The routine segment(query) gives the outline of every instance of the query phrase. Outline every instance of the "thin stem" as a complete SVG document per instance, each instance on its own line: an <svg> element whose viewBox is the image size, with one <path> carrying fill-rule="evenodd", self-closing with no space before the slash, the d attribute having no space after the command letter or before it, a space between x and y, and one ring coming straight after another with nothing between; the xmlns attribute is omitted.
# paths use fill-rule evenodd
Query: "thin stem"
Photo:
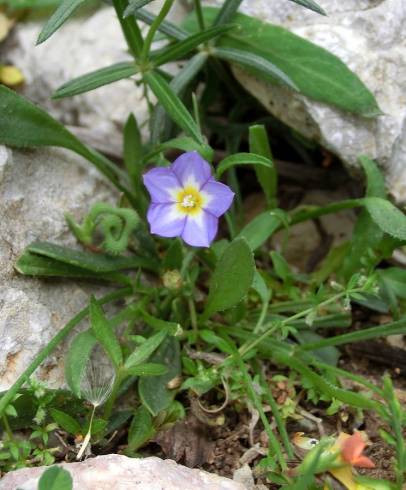
<svg viewBox="0 0 406 490"><path fill-rule="evenodd" d="M259 414L269 439L270 446L273 450L283 471L287 470L287 464L283 455L281 446L278 440L275 436L263 409L261 401L254 388L253 387L253 383L246 366L242 360L240 355L237 353L233 356L239 368L239 369L243 376L245 387L248 393L247 393Z"/></svg>
<svg viewBox="0 0 406 490"><path fill-rule="evenodd" d="M371 339L379 337L400 334L404 334L406 326L406 318L405 318L398 321L376 327L373 327L324 339L317 342L309 343L298 347L298 350L303 351L314 350L330 346L334 346Z"/></svg>
<svg viewBox="0 0 406 490"><path fill-rule="evenodd" d="M269 301L265 301L263 305L261 311L260 316L255 326L253 331L255 335L256 334L259 333L266 317L268 311L269 305Z"/></svg>
<svg viewBox="0 0 406 490"><path fill-rule="evenodd" d="M12 441L14 440L14 437L10 426L6 414L3 414L2 419L3 424L9 440Z"/></svg>
<svg viewBox="0 0 406 490"><path fill-rule="evenodd" d="M78 454L77 455L76 459L79 460L81 459L90 441L92 432L91 434L93 420L96 408L96 405L93 405L93 407L90 419L89 426L87 433L84 439L80 450Z"/></svg>
<svg viewBox="0 0 406 490"><path fill-rule="evenodd" d="M338 212L344 210L362 206L364 201L361 199L350 199L338 202L332 203L328 205L319 207L315 206L316 207L311 206L310 209L303 209L295 212L291 214L291 218L290 225L298 224L304 221L317 218L324 215Z"/></svg>
<svg viewBox="0 0 406 490"><path fill-rule="evenodd" d="M201 31L204 31L205 29L205 24L202 7L201 2L200 0L194 0L194 3L196 15L199 27Z"/></svg>
<svg viewBox="0 0 406 490"><path fill-rule="evenodd" d="M281 321L263 333L263 334L253 341L251 343L245 344L240 348L240 354L243 355L256 346L268 337L270 336L273 331L281 326L289 325L293 321L300 318L305 317L309 314L314 310L315 306L313 306ZM360 292L362 290L360 288L349 291L344 291L333 296L317 305L317 308L324 307L331 303L338 301L342 297L356 292Z"/></svg>
<svg viewBox="0 0 406 490"><path fill-rule="evenodd" d="M165 0L164 4L161 9L161 10L152 23L145 39L141 54L141 58L142 62L147 61L153 40L155 35L161 24L164 20L172 6L175 0Z"/></svg>
<svg viewBox="0 0 406 490"><path fill-rule="evenodd" d="M188 305L189 309L190 317L191 324L194 332L197 334L198 330L198 326L197 319L196 311L194 302L192 298L188 298Z"/></svg>
<svg viewBox="0 0 406 490"><path fill-rule="evenodd" d="M39 353L27 368L7 392L0 400L0 417L4 414L6 408L17 394L19 390L29 378L42 363L80 322L89 314L89 307L87 307L82 310L63 327L58 333ZM132 293L132 288L123 288L116 291L112 292L104 296L97 301L101 305L128 296Z"/></svg>

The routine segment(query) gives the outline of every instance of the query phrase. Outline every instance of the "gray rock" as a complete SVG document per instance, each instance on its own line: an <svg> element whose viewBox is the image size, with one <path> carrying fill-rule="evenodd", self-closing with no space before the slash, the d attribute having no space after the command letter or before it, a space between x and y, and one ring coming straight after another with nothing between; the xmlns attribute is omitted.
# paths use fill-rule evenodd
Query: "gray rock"
<svg viewBox="0 0 406 490"><path fill-rule="evenodd" d="M69 471L73 479L73 490L109 490L113 487L119 490L177 490L181 489L188 490L245 490L245 486L232 480L195 469L190 469L177 464L171 460L164 460L154 457L142 459L133 459L119 455L108 455L89 459L82 463L60 464ZM6 475L0 482L0 490L14 490L18 487L22 490L36 490L38 481L45 467L17 470Z"/></svg>
<svg viewBox="0 0 406 490"><path fill-rule="evenodd" d="M137 77L122 80L87 93L64 99L52 100L50 98L56 89L69 80L97 69L121 62L131 60L120 26L113 8L104 7L87 15L73 17L45 43L35 46L36 40L45 20L36 18L18 23L7 41L2 46L0 53L4 59L20 68L26 80L22 90L23 94L34 102L39 104L65 125L91 129L101 140L110 141L114 145L121 144L122 136L122 128L130 112L134 113L140 126L147 121L148 115L147 103L143 95L143 87L135 84ZM176 21L184 10L177 3L170 13L170 18ZM158 9L161 2L153 2L153 8Z"/></svg>
<svg viewBox="0 0 406 490"><path fill-rule="evenodd" d="M329 17L323 17L286 0L271 1L265 0L244 0L241 11L265 21L286 27L295 33L327 49L343 60L361 79L374 94L385 115L372 120L362 118L348 114L294 93L287 89L271 86L248 75L240 69L235 69L235 74L242 84L274 115L306 136L315 139L342 159L351 170L358 169L357 158L361 153L377 159L385 171L388 187L394 198L401 203L406 202L406 39L404 28L406 20L406 3L402 0L319 0L319 4L327 11ZM220 0L210 0L209 4L220 4Z"/></svg>
<svg viewBox="0 0 406 490"><path fill-rule="evenodd" d="M40 280L20 276L13 267L18 256L27 245L36 240L47 240L74 246L75 242L64 220L64 212L72 213L78 220L87 212L91 203L98 201L114 202L115 193L84 160L67 151L52 149L36 151L13 151L0 146L0 350L0 391L7 389L17 378L38 353L68 320L87 304L90 293L97 290L89 284L70 281ZM36 375L51 386L61 386L63 382L63 352L66 345L60 348L42 367Z"/></svg>

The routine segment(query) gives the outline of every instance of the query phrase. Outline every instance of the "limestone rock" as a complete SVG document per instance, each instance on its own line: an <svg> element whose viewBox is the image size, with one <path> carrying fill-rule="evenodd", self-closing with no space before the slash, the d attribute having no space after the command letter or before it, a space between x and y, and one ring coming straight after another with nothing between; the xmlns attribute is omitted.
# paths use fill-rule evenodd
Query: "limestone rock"
<svg viewBox="0 0 406 490"><path fill-rule="evenodd" d="M181 489L188 490L245 490L245 486L226 478L195 469L193 470L177 464L171 460L164 460L154 457L142 459L133 459L119 455L106 455L87 460L81 463L64 464L60 465L69 471L73 479L73 490L108 490L113 487L119 490L177 490ZM46 467L17 470L6 475L0 482L0 490L15 490L19 488L23 490L36 490L38 480Z"/></svg>
<svg viewBox="0 0 406 490"><path fill-rule="evenodd" d="M376 119L364 119L314 101L283 88L271 86L248 75L240 69L234 69L239 81L277 117L306 136L315 139L342 159L351 170L357 168L357 156L364 154L377 159L385 171L389 190L398 202L406 202L406 56L406 38L403 33L406 20L406 3L402 0L319 0L319 4L327 11L329 17L323 17L287 0L270 1L266 0L244 0L240 11L266 21L280 25L334 53L351 68L374 94L384 114ZM206 3L217 5L223 3L218 0L211 0Z"/></svg>
<svg viewBox="0 0 406 490"><path fill-rule="evenodd" d="M67 227L64 218L65 211L71 213L79 219L87 212L91 203L98 201L114 202L115 193L84 160L66 151L53 149L17 151L0 146L0 348L0 393L12 384L38 353L67 321L88 303L90 293L97 289L85 282L54 280L38 280L21 276L12 268L18 256L26 246L36 240L47 240L62 244L74 245L75 241ZM36 375L52 386L61 386L63 382L63 368L60 350L46 362Z"/></svg>

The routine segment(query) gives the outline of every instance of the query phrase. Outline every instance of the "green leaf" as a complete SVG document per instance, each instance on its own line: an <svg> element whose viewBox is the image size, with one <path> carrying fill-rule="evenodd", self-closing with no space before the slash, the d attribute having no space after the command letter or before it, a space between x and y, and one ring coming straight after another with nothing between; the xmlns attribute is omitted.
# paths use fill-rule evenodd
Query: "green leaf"
<svg viewBox="0 0 406 490"><path fill-rule="evenodd" d="M173 148L181 150L185 152L196 151L202 155L207 161L211 161L213 157L213 150L207 145L203 145L197 142L193 139L185 136L174 138L158 145L144 157L144 161L147 162L155 160L156 155L165 151Z"/></svg>
<svg viewBox="0 0 406 490"><path fill-rule="evenodd" d="M166 20L160 23L158 30L170 38L176 39L180 41L186 39L190 33L180 28L174 24ZM156 15L153 14L144 9L140 8L134 14L135 17L149 25L150 25L156 20Z"/></svg>
<svg viewBox="0 0 406 490"><path fill-rule="evenodd" d="M46 146L53 146L65 148L71 150L87 159L121 191L129 193L120 183L118 179L124 175L118 167L102 155L84 145L62 125L41 109L13 91L0 84L0 144L20 148L32 148Z"/></svg>
<svg viewBox="0 0 406 490"><path fill-rule="evenodd" d="M170 86L177 95L181 94L192 81L203 67L208 59L208 53L204 52L199 52L190 59L182 68L171 81ZM155 109L153 116L151 127L151 139L153 143L161 142L161 135L164 134L163 140L170 136L170 121L168 115L160 104ZM210 148L207 144L204 148Z"/></svg>
<svg viewBox="0 0 406 490"><path fill-rule="evenodd" d="M114 256L103 254L98 254L76 250L46 242L35 242L27 247L26 251L46 257L83 269L98 273L115 271L134 268L143 267L153 270L155 269L153 262L148 259L137 257Z"/></svg>
<svg viewBox="0 0 406 490"><path fill-rule="evenodd" d="M279 252L275 251L271 251L270 253L276 275L284 282L287 282L292 279L293 274L286 260Z"/></svg>
<svg viewBox="0 0 406 490"><path fill-rule="evenodd" d="M168 369L166 365L155 363L147 363L134 366L129 368L125 371L127 375L136 376L161 376L167 373Z"/></svg>
<svg viewBox="0 0 406 490"><path fill-rule="evenodd" d="M274 165L270 168L264 168L264 166L259 165L255 165L255 171L259 182L263 190L269 207L272 208L276 206L277 184L277 172ZM257 125L249 127L249 147L252 154L260 155L272 161L272 154L265 126L261 125Z"/></svg>
<svg viewBox="0 0 406 490"><path fill-rule="evenodd" d="M383 279L387 287L399 298L406 299L406 270L398 267L389 267L391 268L383 269L378 271L379 277Z"/></svg>
<svg viewBox="0 0 406 490"><path fill-rule="evenodd" d="M240 165L257 165L264 166L270 169L274 168L273 162L268 158L261 155L257 155L252 153L236 153L238 154L231 155L220 162L216 169L216 173L217 179L227 170L235 166Z"/></svg>
<svg viewBox="0 0 406 490"><path fill-rule="evenodd" d="M233 19L238 10L238 9L242 2L242 0L226 0L223 4L216 17L214 21L214 25L219 25L228 22Z"/></svg>
<svg viewBox="0 0 406 490"><path fill-rule="evenodd" d="M141 176L143 169L143 148L141 134L135 116L131 113L126 122L124 129L124 146L123 150L124 158L124 163L128 174L131 180L132 186L134 190L137 201L136 209L140 215L145 215L146 203L145 196L142 189L142 180Z"/></svg>
<svg viewBox="0 0 406 490"><path fill-rule="evenodd" d="M376 197L369 197L362 200L372 219L380 228L384 232L400 240L406 240L406 216L390 202L384 199Z"/></svg>
<svg viewBox="0 0 406 490"><path fill-rule="evenodd" d="M224 34L236 26L230 25L223 25L220 26L209 28L204 31L191 35L186 39L178 42L155 53L151 53L151 59L156 67L172 61L181 59L194 50L201 44L209 41Z"/></svg>
<svg viewBox="0 0 406 490"><path fill-rule="evenodd" d="M131 451L136 451L149 440L153 437L156 431L153 425L152 418L150 413L145 406L141 405L135 412L129 429L128 436L128 449Z"/></svg>
<svg viewBox="0 0 406 490"><path fill-rule="evenodd" d="M175 390L171 390L167 388L168 383L181 374L180 350L179 341L173 337L167 337L151 359L154 362L166 365L168 367L168 371L165 375L148 378L142 377L139 381L139 394L143 404L144 404L154 417L163 410L167 409L173 400L176 393Z"/></svg>
<svg viewBox="0 0 406 490"><path fill-rule="evenodd" d="M161 344L167 335L167 330L162 330L151 337L135 349L135 350L126 360L124 365L127 370L140 364L147 360L152 354Z"/></svg>
<svg viewBox="0 0 406 490"><path fill-rule="evenodd" d="M229 62L236 63L249 70L252 70L261 74L261 78L266 78L272 81L278 81L296 91L300 90L293 80L282 70L275 64L266 58L245 50L232 48L222 48L218 47L213 49L213 54L219 58Z"/></svg>
<svg viewBox="0 0 406 490"><path fill-rule="evenodd" d="M283 221L284 212L278 209L273 211L267 211L258 215L243 228L237 236L237 238L244 238L247 242L251 250L254 251L263 245L280 226Z"/></svg>
<svg viewBox="0 0 406 490"><path fill-rule="evenodd" d="M115 9L123 33L130 51L134 58L138 58L142 52L143 44L143 37L140 29L134 17L132 16L125 18L125 10L128 5L128 0L112 0L113 5Z"/></svg>
<svg viewBox="0 0 406 490"><path fill-rule="evenodd" d="M210 282L209 293L205 310L203 316L207 318L217 311L221 311L232 307L239 303L247 293L252 283L255 270L255 262L251 251L245 239L239 238L230 243L218 261Z"/></svg>
<svg viewBox="0 0 406 490"><path fill-rule="evenodd" d="M90 321L93 333L96 338L100 343L111 360L116 367L122 366L123 358L121 347L115 335L111 326L105 316L102 307L98 304L92 295L90 303Z"/></svg>
<svg viewBox="0 0 406 490"><path fill-rule="evenodd" d="M129 78L138 72L134 62L121 62L80 76L64 84L56 90L52 97L54 99L58 99L72 96L88 92L122 79Z"/></svg>
<svg viewBox="0 0 406 490"><path fill-rule="evenodd" d="M375 162L366 156L362 154L358 159L364 171L366 178L367 185L366 188L366 197L378 197L384 199L387 197L385 182L385 180L382 173L379 169Z"/></svg>
<svg viewBox="0 0 406 490"><path fill-rule="evenodd" d="M70 473L62 468L57 466L53 466L44 471L38 483L38 490L72 490L73 486L73 482Z"/></svg>
<svg viewBox="0 0 406 490"><path fill-rule="evenodd" d="M159 101L171 117L178 125L182 129L199 143L205 143L197 125L183 103L162 76L154 72L149 72L143 75L145 80Z"/></svg>
<svg viewBox="0 0 406 490"><path fill-rule="evenodd" d="M124 12L124 18L134 14L137 10L147 5L153 1L155 0L130 0L127 7Z"/></svg>
<svg viewBox="0 0 406 490"><path fill-rule="evenodd" d="M96 338L93 334L91 330L86 330L76 335L69 348L65 362L65 379L69 387L78 398L81 396L81 383L92 352L97 342Z"/></svg>
<svg viewBox="0 0 406 490"><path fill-rule="evenodd" d="M37 44L43 43L45 41L66 22L77 9L88 0L63 0L49 20L47 22L40 33L37 42Z"/></svg>
<svg viewBox="0 0 406 490"><path fill-rule="evenodd" d="M336 347L332 346L329 346L313 351L312 354L321 361L325 363L333 366L337 366L338 361L340 357L340 352ZM304 345L322 340L321 336L314 332L302 330L303 331L297 331L294 335L301 345Z"/></svg>
<svg viewBox="0 0 406 490"><path fill-rule="evenodd" d="M324 49L294 34L282 27L266 23L258 19L238 13L231 20L240 27L228 33L219 40L217 47L230 49L245 53L247 58L252 55L260 58L274 65L292 81L301 93L308 97L366 117L374 117L382 113L373 95L357 76L336 56ZM274 76L261 69L246 65L247 71L261 79L275 83ZM194 15L189 15L183 27L190 32L197 32L199 28ZM207 25L211 25L219 10L214 8L204 8L204 15Z"/></svg>
<svg viewBox="0 0 406 490"><path fill-rule="evenodd" d="M317 3L312 0L289 0L300 5L304 7L322 15L325 16L327 15L323 8L318 5Z"/></svg>
<svg viewBox="0 0 406 490"><path fill-rule="evenodd" d="M263 303L267 303L270 301L271 297L272 296L271 291L266 284L261 274L256 270L254 276L253 282L251 287L257 292L261 299Z"/></svg>
<svg viewBox="0 0 406 490"><path fill-rule="evenodd" d="M80 425L73 417L66 413L60 410L54 408L50 408L50 413L54 421L58 424L60 428L73 435L77 435L82 434L82 429Z"/></svg>

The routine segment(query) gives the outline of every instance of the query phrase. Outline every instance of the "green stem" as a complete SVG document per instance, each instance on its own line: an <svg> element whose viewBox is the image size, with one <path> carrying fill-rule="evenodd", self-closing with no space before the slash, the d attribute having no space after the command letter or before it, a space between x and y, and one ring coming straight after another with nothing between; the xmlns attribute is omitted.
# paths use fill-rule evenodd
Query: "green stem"
<svg viewBox="0 0 406 490"><path fill-rule="evenodd" d="M12 386L0 400L0 417L4 414L6 408L17 394L19 390L29 378L42 363L80 322L89 314L89 307L86 307L67 323L40 352ZM112 292L104 296L97 301L101 305L126 297L132 293L132 288L123 288L116 291Z"/></svg>
<svg viewBox="0 0 406 490"><path fill-rule="evenodd" d="M261 401L254 388L253 387L253 383L246 366L242 360L240 355L237 353L233 356L242 374L246 390L249 397L253 403L260 416L260 417L268 436L270 445L278 459L282 470L285 471L287 468L287 464L283 455L281 446L278 440L275 436L263 409Z"/></svg>
<svg viewBox="0 0 406 490"><path fill-rule="evenodd" d="M324 347L341 345L344 344L361 341L379 337L406 333L406 318L397 321L376 327L373 327L324 339L317 342L304 344L297 349L301 351L306 351L319 349Z"/></svg>
<svg viewBox="0 0 406 490"><path fill-rule="evenodd" d="M205 24L202 7L201 2L200 0L194 0L195 11L199 27L201 31L204 31L205 29Z"/></svg>
<svg viewBox="0 0 406 490"><path fill-rule="evenodd" d="M271 408L278 430L284 445L289 458L293 459L294 455L291 443L287 432L286 427L282 419L279 409L275 400L273 396L270 388L268 388L266 380L262 370L258 367L257 371L260 377L262 387L264 391L265 396L268 403Z"/></svg>
<svg viewBox="0 0 406 490"><path fill-rule="evenodd" d="M134 15L126 18L123 17L125 9L128 5L128 0L113 0L113 4L125 38L130 51L134 58L136 58L140 56L144 43L140 29Z"/></svg>
<svg viewBox="0 0 406 490"><path fill-rule="evenodd" d="M260 331L267 314L269 306L269 301L266 301L262 306L261 312L258 320L253 330L254 334L256 334Z"/></svg>
<svg viewBox="0 0 406 490"><path fill-rule="evenodd" d="M13 441L14 439L12 431L8 421L8 419L5 413L2 415L2 419L5 431L6 431L9 441Z"/></svg>
<svg viewBox="0 0 406 490"><path fill-rule="evenodd" d="M148 58L152 43L155 35L161 24L164 20L172 6L175 0L165 0L160 12L155 18L151 25L146 37L144 43L141 53L141 61L146 62Z"/></svg>
<svg viewBox="0 0 406 490"><path fill-rule="evenodd" d="M196 311L194 302L192 298L188 298L188 303L190 318L191 324L194 332L197 334L198 330L198 325Z"/></svg>
<svg viewBox="0 0 406 490"><path fill-rule="evenodd" d="M324 307L331 303L338 301L342 297L362 290L360 288L349 291L344 291L333 296L321 303L316 306L313 306L283 320L279 323L273 326L252 342L243 344L243 345L240 349L240 354L243 355L255 347L272 334L275 329L281 326L289 325L293 321L300 318L305 317L314 310L315 307L319 308Z"/></svg>
<svg viewBox="0 0 406 490"><path fill-rule="evenodd" d="M305 221L317 218L321 216L338 212L343 210L350 209L357 207L363 206L363 199L350 199L342 201L333 203L328 205L319 207L316 206L309 209L304 209L294 212L290 215L291 217L290 225L294 225Z"/></svg>

